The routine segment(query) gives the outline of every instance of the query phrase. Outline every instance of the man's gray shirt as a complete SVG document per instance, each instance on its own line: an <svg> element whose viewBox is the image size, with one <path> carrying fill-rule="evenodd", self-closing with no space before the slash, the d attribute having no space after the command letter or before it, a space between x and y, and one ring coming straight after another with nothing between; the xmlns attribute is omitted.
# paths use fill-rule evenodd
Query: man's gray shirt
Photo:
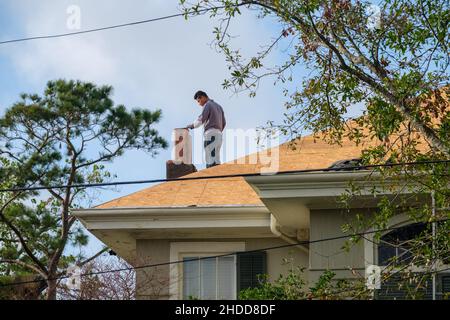
<svg viewBox="0 0 450 320"><path fill-rule="evenodd" d="M196 122L199 126L200 124L204 124L204 130L205 132L213 128L217 129L221 131L225 128L226 122L224 114L222 107L213 100L209 99L204 106L201 114Z"/></svg>

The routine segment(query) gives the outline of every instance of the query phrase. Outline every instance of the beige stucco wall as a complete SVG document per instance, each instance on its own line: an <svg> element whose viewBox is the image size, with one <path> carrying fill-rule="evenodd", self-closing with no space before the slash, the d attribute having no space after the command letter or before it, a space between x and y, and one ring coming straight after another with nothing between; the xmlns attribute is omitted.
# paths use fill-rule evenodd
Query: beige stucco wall
<svg viewBox="0 0 450 320"><path fill-rule="evenodd" d="M291 247L273 249L271 250L267 250L267 272L271 280L277 279L280 274L286 274L291 266L301 266L307 268L308 266L308 254L292 245ZM264 238L266 239L247 239L242 241L246 241L246 250L253 250L289 244L287 242L276 238L270 239ZM308 272L305 270L305 280L308 279ZM284 263L283 259L288 259L289 263Z"/></svg>
<svg viewBox="0 0 450 320"><path fill-rule="evenodd" d="M136 298L141 299L169 299L169 265L163 265L149 268L136 269ZM170 261L170 240L137 240L136 243L137 259L136 266L163 263Z"/></svg>
<svg viewBox="0 0 450 320"><path fill-rule="evenodd" d="M245 250L254 250L288 244L286 242L277 238L272 238L238 239L235 238L231 239L209 239L206 241L204 239L168 240L136 240L138 260L141 265L148 264L155 264L170 261L170 242L176 242L241 242L245 242ZM169 285L170 271L169 266L159 266L150 268L138 269L136 273L137 291L137 299L169 299ZM308 267L308 255L303 251L295 247L286 247L267 251L267 271L271 280L275 279L281 274L285 274L291 265ZM282 263L284 258L289 260L291 264ZM306 270L305 278L309 277Z"/></svg>

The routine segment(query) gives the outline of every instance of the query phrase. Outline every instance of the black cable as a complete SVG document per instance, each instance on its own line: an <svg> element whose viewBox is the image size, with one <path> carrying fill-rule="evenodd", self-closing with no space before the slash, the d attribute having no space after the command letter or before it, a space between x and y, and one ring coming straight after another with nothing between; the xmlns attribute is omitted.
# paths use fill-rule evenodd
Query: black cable
<svg viewBox="0 0 450 320"><path fill-rule="evenodd" d="M222 9L227 6L218 6L220 7L215 7L196 10L193 10L189 12L187 11L183 13L169 15L156 18L149 19L120 24L103 27L80 31L51 35L37 36L10 40L0 41L0 45L4 44L21 42L33 40L45 39L58 38L83 34L113 29L131 26L164 20L171 19L176 17L187 16L187 15L204 13L210 11ZM239 6L245 4L238 4L236 5L229 5L232 6Z"/></svg>
<svg viewBox="0 0 450 320"><path fill-rule="evenodd" d="M84 188L123 185L157 183L162 182L180 181L212 179L242 177L265 176L275 175L294 174L304 173L323 172L348 171L355 170L362 170L372 168L406 166L431 164L446 163L450 163L450 160L433 160L431 161L409 162L398 163L352 166L336 168L331 167L316 169L312 169L294 170L277 172L266 174L257 173L239 174L224 175L208 176L186 177L171 179L136 180L132 181L124 181L104 183L82 184L63 185L55 186L45 186L25 187L0 189L0 192L34 191L39 190L61 189L70 188Z"/></svg>
<svg viewBox="0 0 450 320"><path fill-rule="evenodd" d="M376 233L395 230L405 227L401 226L399 227L394 227L363 232L346 235L320 239L315 240L301 241L291 244L282 245L251 250L234 252L218 255L201 257L185 260L179 260L159 263L118 269L86 273L80 274L80 277L116 272L128 271L161 266L184 263L191 261L198 261L208 259L224 257L228 256L245 254L278 249L300 245L303 245L316 243L336 240ZM70 278L68 275L59 277L46 279L25 281L5 284L0 284L0 287L5 287L39 282L51 280L58 280ZM437 221L446 221L450 220L450 219L441 219ZM430 221L429 222L425 222L425 224L430 224L436 221Z"/></svg>

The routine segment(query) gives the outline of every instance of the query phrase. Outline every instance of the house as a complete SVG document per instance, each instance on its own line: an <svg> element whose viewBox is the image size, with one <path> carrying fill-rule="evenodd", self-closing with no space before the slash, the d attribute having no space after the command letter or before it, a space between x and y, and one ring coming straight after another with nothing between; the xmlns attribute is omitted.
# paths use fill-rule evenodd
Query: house
<svg viewBox="0 0 450 320"><path fill-rule="evenodd" d="M369 239L357 244L348 251L341 250L346 238L314 243L315 240L343 236L341 226L358 213L373 214L377 203L370 191L377 181L366 179L371 172L364 170L322 170L287 174L259 175L242 177L208 178L214 176L260 173L264 166L257 155L253 154L236 160L183 176L200 178L195 180L165 182L113 200L90 209L75 210L73 214L96 236L118 254L134 266L153 266L137 269L138 299L236 299L238 291L256 284L258 274L267 273L271 279L277 278L279 274L286 273L290 265L283 262L287 258L292 264L306 267L305 275L309 283L313 283L326 270L333 270L339 278L352 278L357 273L364 274L367 265L377 264L394 253L385 248L379 248ZM364 145L357 146L345 138L341 146L329 144L312 136L306 136L297 140L295 151L286 143L271 149L269 154L276 154L280 172L300 170L321 169L340 164L342 160L359 158ZM347 189L349 181L362 186L361 195L353 199L348 210L339 209L338 198ZM399 214L391 221L390 226L409 226L408 218ZM251 253L225 256L230 252L251 251ZM449 277L440 277L440 283L448 286ZM299 241L314 241L310 245L297 245ZM254 250L281 246L282 247L265 251ZM215 258L198 260L197 258L210 256ZM425 194L421 201L429 201Z"/></svg>

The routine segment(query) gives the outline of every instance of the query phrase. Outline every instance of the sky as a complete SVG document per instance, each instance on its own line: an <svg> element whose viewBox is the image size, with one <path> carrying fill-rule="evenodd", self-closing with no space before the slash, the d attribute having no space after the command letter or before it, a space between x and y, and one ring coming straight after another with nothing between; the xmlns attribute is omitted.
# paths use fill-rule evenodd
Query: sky
<svg viewBox="0 0 450 320"><path fill-rule="evenodd" d="M194 92L201 89L224 108L228 129L251 129L264 125L269 119L279 123L283 120L284 102L282 87L273 85L273 78L262 83L255 98L250 98L246 92L237 95L221 87L222 81L230 76L224 56L216 51L211 45L214 38L213 31L218 22L206 15L188 19L178 18L147 24L63 38L40 40L0 45L0 115L17 100L20 93L42 93L47 81L61 78L88 81L101 85L112 85L114 89L114 100L116 104L123 104L129 108L139 107L151 110L162 109L162 120L155 126L161 136L170 142L172 129L192 123L201 110L193 99ZM67 22L71 16L67 11L69 7L75 5L80 9L80 24L81 30L158 17L181 12L177 0L69 0L0 0L0 41L18 38L77 31L68 29ZM281 33L281 26L271 20L258 20L254 13L243 10L243 14L231 23L230 32L236 36L233 40L233 47L242 50L244 56L249 56L261 50L261 46L269 43ZM107 164L107 169L117 175L117 180L135 180L165 178L165 162L171 158L170 148L162 151L154 158L140 151L129 151L112 163ZM96 200L97 204L143 189L142 185L121 186L115 191L102 191ZM278 50L267 58L267 64L282 64L282 50ZM88 251L95 250L100 244L92 238ZM287 39L279 45L281 49L289 43Z"/></svg>

